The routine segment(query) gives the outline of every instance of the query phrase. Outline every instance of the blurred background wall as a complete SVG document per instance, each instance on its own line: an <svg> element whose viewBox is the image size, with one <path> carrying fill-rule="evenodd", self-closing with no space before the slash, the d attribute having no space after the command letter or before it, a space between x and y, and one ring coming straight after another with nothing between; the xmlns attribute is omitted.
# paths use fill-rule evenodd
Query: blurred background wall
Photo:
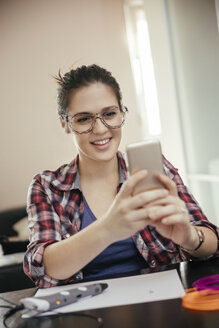
<svg viewBox="0 0 219 328"><path fill-rule="evenodd" d="M128 51L122 0L36 0L0 0L0 27L1 53L0 58L1 86L0 109L1 113L0 124L1 159L0 168L0 209L24 204L26 200L27 188L34 174L45 169L55 169L60 165L70 162L75 155L75 150L71 136L65 134L60 125L56 110L56 84L51 76L57 73L60 67L64 73L73 66L96 63L110 70L119 81L124 97L124 103L129 107L130 111L124 131L124 142L130 142L141 138L138 119L136 115L136 98Z"/></svg>
<svg viewBox="0 0 219 328"><path fill-rule="evenodd" d="M161 130L158 136L161 141L164 154L180 171L185 181L190 187L206 213L212 221L219 222L218 198L219 194L219 149L216 144L219 136L218 124L219 90L219 40L217 14L219 0L59 0L0 0L0 71L1 75L0 120L0 210L26 204L27 188L34 174L46 169L55 169L61 164L70 162L76 153L72 138L61 129L56 112L56 84L51 76L57 73L59 68L64 72L79 65L96 63L110 70L119 82L123 93L124 103L130 110L123 131L123 138L120 149L125 150L126 144L140 140L150 135L148 128L143 122L147 114L141 111L143 100L139 93L139 88L135 80L135 63L132 55L137 51L130 49L130 30L135 31L135 12L142 10L146 20L157 90Z"/></svg>

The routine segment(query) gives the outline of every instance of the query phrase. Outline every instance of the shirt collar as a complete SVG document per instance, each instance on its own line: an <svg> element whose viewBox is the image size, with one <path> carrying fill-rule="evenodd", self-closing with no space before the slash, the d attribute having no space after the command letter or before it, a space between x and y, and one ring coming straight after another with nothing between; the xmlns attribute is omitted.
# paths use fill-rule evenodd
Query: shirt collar
<svg viewBox="0 0 219 328"><path fill-rule="evenodd" d="M64 191L67 191L75 189L82 191L80 182L79 167L79 155L77 155L75 159L70 163L67 165L63 165L61 168L54 172L54 178L51 182L53 186L57 189ZM127 172L125 160L121 152L117 152L117 155L119 167L119 174L120 176L119 185L117 186L121 186L127 178Z"/></svg>
<svg viewBox="0 0 219 328"><path fill-rule="evenodd" d="M121 186L127 178L127 168L125 159L121 152L117 152L118 163L119 167L119 174L120 178L118 187L119 186Z"/></svg>

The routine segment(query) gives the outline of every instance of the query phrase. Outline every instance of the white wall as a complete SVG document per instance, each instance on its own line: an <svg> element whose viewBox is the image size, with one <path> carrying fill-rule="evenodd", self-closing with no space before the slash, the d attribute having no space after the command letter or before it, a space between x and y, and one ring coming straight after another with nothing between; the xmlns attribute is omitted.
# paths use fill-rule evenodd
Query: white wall
<svg viewBox="0 0 219 328"><path fill-rule="evenodd" d="M56 169L59 165L69 162L75 155L75 150L71 137L66 135L59 125L56 112L56 84L49 74L56 74L60 67L64 72L70 68L72 64L78 65L96 63L110 70L120 83L124 98L124 103L129 107L130 111L124 131L124 137L121 147L123 151L125 144L140 139L139 120L135 111L137 105L130 64L125 29L123 10L123 0L35 0L0 0L0 28L1 50L0 71L1 77L0 84L1 88L0 109L1 113L0 124L0 209L26 204L26 195L28 186L34 174L44 169Z"/></svg>
<svg viewBox="0 0 219 328"><path fill-rule="evenodd" d="M180 170L190 189L199 202L204 212L211 221L218 225L219 219L218 197L219 185L218 167L219 149L216 144L219 136L218 128L219 116L218 112L219 98L219 67L218 63L219 53L219 38L215 2L214 0L144 0L145 11L148 22L158 90L162 128L162 143L165 154Z"/></svg>
<svg viewBox="0 0 219 328"><path fill-rule="evenodd" d="M207 173L209 160L217 158L219 154L219 148L215 147L218 136L218 115L219 95L218 91L219 83L219 38L214 0L174 0L167 1L173 46L175 65L177 77L177 85L180 102L180 110L183 126L184 138L188 154L187 159L189 172Z"/></svg>
<svg viewBox="0 0 219 328"><path fill-rule="evenodd" d="M171 161L174 166L178 168L180 173L186 183L186 174L184 158L183 145L181 134L181 130L179 118L179 105L177 96L175 76L170 40L167 18L166 17L166 12L163 0L143 0L144 4L145 14L147 19L150 37L151 47L154 65L155 74L159 103L162 130L161 139L163 152L167 158Z"/></svg>
<svg viewBox="0 0 219 328"><path fill-rule="evenodd" d="M218 205L219 179L219 149L218 145L219 133L218 125L219 123L219 56L219 37L215 4L215 0L166 0L168 10L176 73L178 94L180 102L180 110L181 124L182 128L189 185L196 198L198 199L205 213L212 222L219 225L219 209Z"/></svg>

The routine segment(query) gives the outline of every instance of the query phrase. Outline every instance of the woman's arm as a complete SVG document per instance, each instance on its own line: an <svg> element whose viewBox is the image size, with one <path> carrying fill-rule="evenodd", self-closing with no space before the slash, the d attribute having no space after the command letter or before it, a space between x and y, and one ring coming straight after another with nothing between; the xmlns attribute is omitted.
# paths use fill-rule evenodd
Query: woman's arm
<svg viewBox="0 0 219 328"><path fill-rule="evenodd" d="M198 229L202 231L203 239L203 241L200 247L198 247L200 245L200 238L197 233L197 229L195 232L196 236L196 245L195 243L191 249L191 246L189 247L182 246L183 249L191 255L195 257L201 257L199 258L205 257L203 258L208 257L216 252L218 247L218 239L214 231L206 227L198 226ZM193 229L195 229L193 225ZM197 248L199 249L195 250Z"/></svg>
<svg viewBox="0 0 219 328"><path fill-rule="evenodd" d="M204 240L200 247L196 250L195 250L199 244L200 240L197 231L194 226L196 221L193 221L191 225L189 214L185 203L178 195L176 184L167 176L160 174L157 177L169 192L168 196L155 202L147 207L147 212L149 219L148 223L156 227L157 231L164 236L168 238L185 249L190 255L197 257L207 257L215 253L218 247L218 238L215 232L210 228L203 226L197 228L203 231ZM197 221L197 225L201 225L201 221Z"/></svg>
<svg viewBox="0 0 219 328"><path fill-rule="evenodd" d="M144 204L155 201L166 196L169 192L163 189L151 191L132 196L135 185L145 178L147 174L144 170L135 174L126 180L121 189L107 213L104 216L76 234L67 239L48 245L45 249L43 257L43 261L46 269L46 274L57 279L64 279L68 278L80 270L108 246L114 242L130 237L131 235L144 228L147 221L145 208L142 208Z"/></svg>
<svg viewBox="0 0 219 328"><path fill-rule="evenodd" d="M56 279L66 279L76 273L80 270L89 262L93 259L108 246L110 245L110 239L106 231L105 225L103 224L102 220L98 220L88 226L84 229L70 237L64 240L49 245L45 248L43 256L43 262L45 266L46 274Z"/></svg>

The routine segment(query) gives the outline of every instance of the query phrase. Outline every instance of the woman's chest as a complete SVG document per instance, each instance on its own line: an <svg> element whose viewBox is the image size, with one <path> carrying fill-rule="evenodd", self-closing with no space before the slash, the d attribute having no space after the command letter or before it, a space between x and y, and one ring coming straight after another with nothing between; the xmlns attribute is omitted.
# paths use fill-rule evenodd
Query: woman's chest
<svg viewBox="0 0 219 328"><path fill-rule="evenodd" d="M97 219L101 218L108 210L112 204L115 198L116 194L115 189L114 191L109 188L107 191L105 187L105 190L99 190L95 192L91 193L85 193L84 196L89 207L92 212L96 218Z"/></svg>
<svg viewBox="0 0 219 328"><path fill-rule="evenodd" d="M96 185L85 187L83 190L83 194L90 209L93 213L94 215L97 219L102 217L108 210L112 204L116 196L117 191L116 190L116 185L112 185L108 183L109 184Z"/></svg>

